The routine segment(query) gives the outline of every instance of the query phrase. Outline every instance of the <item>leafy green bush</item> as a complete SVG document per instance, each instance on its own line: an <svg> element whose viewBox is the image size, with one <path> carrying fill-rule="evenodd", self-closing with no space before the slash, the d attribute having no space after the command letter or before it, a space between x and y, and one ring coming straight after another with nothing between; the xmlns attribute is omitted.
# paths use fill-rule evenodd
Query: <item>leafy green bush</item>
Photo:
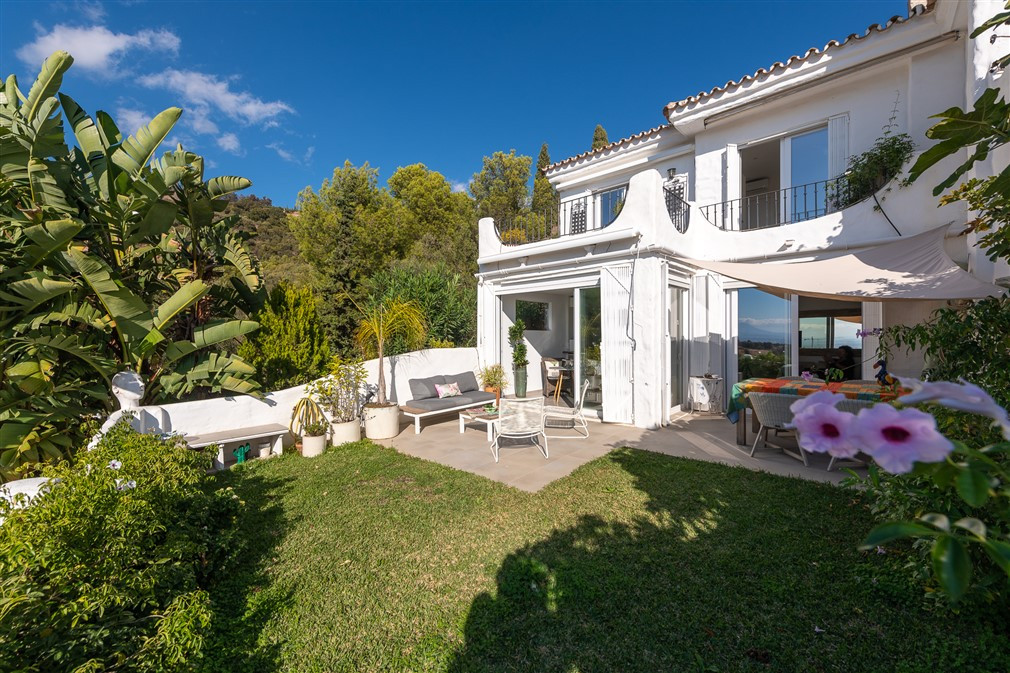
<svg viewBox="0 0 1010 673"><path fill-rule="evenodd" d="M987 298L960 308L944 308L935 312L928 321L910 326L896 326L886 329L881 336L879 356L886 358L897 349L922 349L927 363L921 377L933 381L968 380L989 391L996 402L1005 407L1010 403L1010 298ZM940 513L953 522L966 517L988 522L1007 521L1006 502L991 498L978 506L969 505L959 494L957 482L935 478L931 473L892 474L874 471L859 484L864 488L871 510L881 521L914 520L927 513ZM980 447L1000 442L1001 437L988 418L936 406L927 409L936 419L938 430L944 435L973 447ZM981 549L972 546L969 550L974 577L978 578L967 599L976 602L1000 602L1010 597L1005 575ZM935 595L936 580L932 571L931 540L919 539L912 542L901 562L914 580L923 584ZM1006 470L1010 466L1006 454L997 452L990 457L995 467ZM992 534L1006 533L997 527Z"/></svg>
<svg viewBox="0 0 1010 673"><path fill-rule="evenodd" d="M785 355L769 351L755 355L744 355L739 358L738 366L742 379L751 378L768 378L781 376L785 363Z"/></svg>
<svg viewBox="0 0 1010 673"><path fill-rule="evenodd" d="M476 344L476 288L461 276L452 272L442 263L433 267L417 268L402 266L378 274L370 280L370 287L373 298L399 298L416 303L423 313L427 327L427 345L436 347L449 341L459 348ZM391 355L405 352L411 349L405 339L396 336L387 344L386 353Z"/></svg>
<svg viewBox="0 0 1010 673"><path fill-rule="evenodd" d="M207 588L226 565L235 547L233 527L242 503L229 489L210 491L207 487L212 459L208 450L197 451L130 430L128 423L120 423L74 466L63 465L47 468L47 475L60 481L25 509L0 508L0 515L7 518L0 528L0 670L39 671L190 671L201 657L212 616Z"/></svg>
<svg viewBox="0 0 1010 673"><path fill-rule="evenodd" d="M318 302L312 290L306 287L293 287L281 282L270 293L265 306L255 317L261 329L239 346L238 354L256 367L259 379L267 390L277 390L312 381L325 373L330 357L330 351L318 309Z"/></svg>

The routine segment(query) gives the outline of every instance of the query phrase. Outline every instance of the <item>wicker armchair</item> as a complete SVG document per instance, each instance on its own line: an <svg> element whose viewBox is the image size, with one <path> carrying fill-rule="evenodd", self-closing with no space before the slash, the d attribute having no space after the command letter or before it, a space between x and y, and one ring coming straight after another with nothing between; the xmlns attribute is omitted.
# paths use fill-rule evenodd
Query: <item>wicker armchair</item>
<svg viewBox="0 0 1010 673"><path fill-rule="evenodd" d="M530 439L538 448L545 458L548 458L547 438L544 426L544 397L513 399L504 398L500 400L499 409L499 420L495 428L495 434L491 448L496 464L499 460L499 442L501 438ZM537 440L540 436L544 437L542 446Z"/></svg>
<svg viewBox="0 0 1010 673"><path fill-rule="evenodd" d="M767 445L767 435L769 430L784 431L790 430L788 426L792 421L794 415L790 409L791 405L799 399L797 396L774 393L763 393L755 392L747 395L760 426L750 453L753 457L759 444ZM801 459L805 467L809 465L807 454L802 448L798 446L798 454L780 446L779 447L785 454Z"/></svg>
<svg viewBox="0 0 1010 673"><path fill-rule="evenodd" d="M583 385L581 394L575 407L545 406L544 411L544 422L545 428L562 428L573 429L578 433L579 437L560 435L551 435L550 437L559 439L574 438L587 438L589 434L588 425L583 413L583 408L590 383L587 379Z"/></svg>

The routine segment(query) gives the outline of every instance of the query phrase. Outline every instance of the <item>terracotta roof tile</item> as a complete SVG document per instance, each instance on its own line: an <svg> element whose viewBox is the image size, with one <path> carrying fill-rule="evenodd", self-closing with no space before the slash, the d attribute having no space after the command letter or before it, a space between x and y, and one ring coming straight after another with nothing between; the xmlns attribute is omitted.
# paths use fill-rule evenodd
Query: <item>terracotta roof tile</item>
<svg viewBox="0 0 1010 673"><path fill-rule="evenodd" d="M603 153L613 148L645 138L660 131L670 125L664 124L610 143L602 147L595 150L590 150L551 164L544 169L545 172L570 164L579 160Z"/></svg>
<svg viewBox="0 0 1010 673"><path fill-rule="evenodd" d="M802 56L792 56L785 62L777 62L766 68L758 69L754 74L745 76L738 80L729 80L726 84L684 99L667 104L663 109L664 117L668 117L673 112L735 87L770 75L779 70L784 70L795 64L801 63L814 56L819 56L831 49L843 46L852 42L863 40L874 33L882 33L894 25L904 23L919 15L931 10L932 4L928 8L920 5L915 7L908 17L894 16L883 25L873 24L861 35L853 33L840 42L832 39L821 50L811 46ZM671 125L664 124L616 141L596 150L590 150L551 164L544 169L547 172L602 153L615 148L647 137Z"/></svg>
<svg viewBox="0 0 1010 673"><path fill-rule="evenodd" d="M802 63L814 56L819 56L831 49L841 47L853 42L863 40L875 33L882 33L895 25L904 23L931 10L920 5L913 8L908 17L894 16L883 25L877 24L870 25L862 35L853 33L840 42L836 40L830 40L821 50L811 46L802 56L793 55L785 62L776 62L767 68L761 68L751 75L746 75L738 80L731 80L706 92L702 92L678 101L668 103L663 109L664 117L668 118L670 114L718 94L768 76L779 70L784 70L795 64Z"/></svg>

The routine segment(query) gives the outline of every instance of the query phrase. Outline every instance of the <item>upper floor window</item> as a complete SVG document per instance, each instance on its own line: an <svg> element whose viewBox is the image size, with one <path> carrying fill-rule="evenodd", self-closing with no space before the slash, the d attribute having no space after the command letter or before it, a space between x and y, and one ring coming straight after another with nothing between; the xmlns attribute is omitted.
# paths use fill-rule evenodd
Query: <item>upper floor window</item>
<svg viewBox="0 0 1010 673"><path fill-rule="evenodd" d="M620 213L626 198L627 186L626 185L600 192L596 195L599 211L599 227L604 228L614 221Z"/></svg>

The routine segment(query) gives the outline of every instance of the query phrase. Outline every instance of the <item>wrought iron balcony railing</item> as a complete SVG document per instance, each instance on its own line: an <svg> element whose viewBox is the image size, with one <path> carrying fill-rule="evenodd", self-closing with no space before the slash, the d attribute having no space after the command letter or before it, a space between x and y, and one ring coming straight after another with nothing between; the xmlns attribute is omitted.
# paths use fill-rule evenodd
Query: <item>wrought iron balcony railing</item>
<svg viewBox="0 0 1010 673"><path fill-rule="evenodd" d="M700 207L702 214L710 223L723 229L734 230L749 230L760 229L805 221L836 212L868 197L871 193L857 193L846 177L843 175L835 178L749 196Z"/></svg>
<svg viewBox="0 0 1010 673"><path fill-rule="evenodd" d="M495 218L495 228L500 241L505 245L512 246L581 234L609 226L616 218L623 206L623 199L610 203L607 198L601 198L601 194L593 194L564 201L555 209L545 212L526 211L507 218Z"/></svg>
<svg viewBox="0 0 1010 673"><path fill-rule="evenodd" d="M682 181L675 181L664 184L664 192L665 202L668 214L676 230L680 233L686 233L689 225L690 213L690 204L685 200L686 192L686 183Z"/></svg>

